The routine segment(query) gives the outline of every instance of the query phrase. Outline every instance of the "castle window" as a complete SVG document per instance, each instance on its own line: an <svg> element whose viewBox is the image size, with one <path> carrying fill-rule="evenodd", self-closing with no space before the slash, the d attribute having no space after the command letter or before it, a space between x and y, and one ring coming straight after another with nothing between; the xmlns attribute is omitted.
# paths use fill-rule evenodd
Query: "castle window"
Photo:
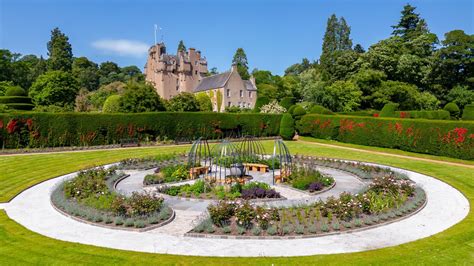
<svg viewBox="0 0 474 266"><path fill-rule="evenodd" d="M243 98L244 96L243 90L240 90L240 97Z"/></svg>
<svg viewBox="0 0 474 266"><path fill-rule="evenodd" d="M249 98L252 98L252 93L253 92L249 91Z"/></svg>
<svg viewBox="0 0 474 266"><path fill-rule="evenodd" d="M227 89L227 97L231 97L230 90L231 89Z"/></svg>
<svg viewBox="0 0 474 266"><path fill-rule="evenodd" d="M228 107L231 107L231 102L228 102Z"/></svg>
<svg viewBox="0 0 474 266"><path fill-rule="evenodd" d="M197 74L197 69L195 72L196 76Z"/></svg>

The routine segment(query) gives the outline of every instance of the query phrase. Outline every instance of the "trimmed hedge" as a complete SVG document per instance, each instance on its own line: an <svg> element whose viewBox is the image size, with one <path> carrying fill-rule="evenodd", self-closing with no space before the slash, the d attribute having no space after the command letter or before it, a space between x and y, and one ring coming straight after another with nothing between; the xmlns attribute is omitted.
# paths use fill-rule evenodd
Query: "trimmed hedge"
<svg viewBox="0 0 474 266"><path fill-rule="evenodd" d="M457 104L453 102L449 102L451 103L446 104L443 109L444 110L449 112L451 117L456 119L459 118L460 110Z"/></svg>
<svg viewBox="0 0 474 266"><path fill-rule="evenodd" d="M0 104L18 103L23 103L32 104L32 100L30 97L24 96L0 96Z"/></svg>
<svg viewBox="0 0 474 266"><path fill-rule="evenodd" d="M5 104L9 109L20 110L28 111L32 110L35 106L34 104L28 103L7 103L9 104Z"/></svg>
<svg viewBox="0 0 474 266"><path fill-rule="evenodd" d="M277 136L279 131L281 115L242 113L237 114L215 113L191 113L169 112L113 114L73 113L42 113L30 112L28 113L12 113L0 114L0 145L5 148L40 147L75 146L82 146L116 144L125 139L135 138L141 141L161 139L170 139L178 141L191 141L201 137L212 139L227 137L238 137L243 135L264 136Z"/></svg>
<svg viewBox="0 0 474 266"><path fill-rule="evenodd" d="M462 119L465 120L474 120L474 104L469 104L464 107L463 112Z"/></svg>
<svg viewBox="0 0 474 266"><path fill-rule="evenodd" d="M395 103L388 103L384 105L384 106L380 112L380 117L396 117L396 113L395 112L397 111L399 104Z"/></svg>
<svg viewBox="0 0 474 266"><path fill-rule="evenodd" d="M372 146L392 148L421 153L444 156L470 160L474 159L474 122L421 120L415 119L379 118L372 117L336 116L309 114L303 117L297 127L300 135L309 135L317 138L326 139L332 139L344 142Z"/></svg>
<svg viewBox="0 0 474 266"><path fill-rule="evenodd" d="M280 135L283 139L288 140L292 140L294 136L295 130L295 123L293 117L291 116L292 115L287 113L285 114L284 114L281 120L280 127Z"/></svg>
<svg viewBox="0 0 474 266"><path fill-rule="evenodd" d="M309 113L314 114L322 114L333 115L334 113L330 110L320 105L315 105L310 109Z"/></svg>
<svg viewBox="0 0 474 266"><path fill-rule="evenodd" d="M407 118L424 119L445 120L449 120L451 116L449 112L445 110L436 110L426 111L422 110L424 111L398 111L394 113L400 118Z"/></svg>

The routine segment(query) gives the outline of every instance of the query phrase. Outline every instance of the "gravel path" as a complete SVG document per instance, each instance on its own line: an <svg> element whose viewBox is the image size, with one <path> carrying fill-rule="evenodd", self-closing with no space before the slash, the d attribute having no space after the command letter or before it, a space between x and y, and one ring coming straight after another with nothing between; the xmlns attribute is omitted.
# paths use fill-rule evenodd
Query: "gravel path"
<svg viewBox="0 0 474 266"><path fill-rule="evenodd" d="M175 221L161 228L146 232L132 232L99 227L75 221L55 211L50 202L50 194L54 186L70 175L59 177L39 184L24 191L12 200L5 208L9 217L30 230L56 239L118 249L184 255L213 256L296 256L355 252L393 246L430 236L445 230L464 219L469 212L469 202L459 191L443 182L431 177L417 173L398 169L402 172L406 172L409 177L424 189L427 194L428 200L426 207L416 214L399 222L358 232L304 239L282 240L259 240L215 239L184 237L183 233L189 230L192 223L199 215L202 206L194 202L172 203L175 208L177 216Z"/></svg>

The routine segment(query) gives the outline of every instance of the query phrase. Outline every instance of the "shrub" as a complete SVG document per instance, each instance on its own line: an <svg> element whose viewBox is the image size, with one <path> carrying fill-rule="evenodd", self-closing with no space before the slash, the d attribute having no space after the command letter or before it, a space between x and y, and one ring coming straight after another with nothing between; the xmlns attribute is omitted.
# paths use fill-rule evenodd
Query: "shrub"
<svg viewBox="0 0 474 266"><path fill-rule="evenodd" d="M234 214L234 208L235 208L234 204L232 204L226 201L220 201L216 204L213 204L209 205L207 209L210 215L210 217L213 223L218 226L222 226L228 224L228 223L230 219Z"/></svg>
<svg viewBox="0 0 474 266"><path fill-rule="evenodd" d="M474 120L474 104L467 104L464 108L462 118L464 120Z"/></svg>
<svg viewBox="0 0 474 266"><path fill-rule="evenodd" d="M121 96L119 95L112 95L108 97L104 103L102 110L105 113L115 113L120 112L121 98Z"/></svg>
<svg viewBox="0 0 474 266"><path fill-rule="evenodd" d="M280 104L283 107L287 110L293 105L294 105L295 101L295 98L293 97L285 97L281 99Z"/></svg>
<svg viewBox="0 0 474 266"><path fill-rule="evenodd" d="M295 107L292 114L294 119L297 121L299 121L302 117L302 116L306 114L306 110L301 106L299 105Z"/></svg>
<svg viewBox="0 0 474 266"><path fill-rule="evenodd" d="M5 93L5 96L25 96L27 95L25 90L18 86L12 86L8 88Z"/></svg>
<svg viewBox="0 0 474 266"><path fill-rule="evenodd" d="M395 112L397 109L399 105L396 103L388 103L384 105L384 106L380 112L379 116L382 117L396 117L396 113Z"/></svg>
<svg viewBox="0 0 474 266"><path fill-rule="evenodd" d="M261 106L260 111L260 113L273 114L281 114L286 112L287 110L287 109L279 105L277 101L275 100L274 99L271 103Z"/></svg>
<svg viewBox="0 0 474 266"><path fill-rule="evenodd" d="M163 205L164 198L159 197L155 194L149 193L143 193L133 192L131 197L127 201L129 207L127 209L127 214L131 216L146 215L159 211Z"/></svg>
<svg viewBox="0 0 474 266"><path fill-rule="evenodd" d="M446 104L443 109L449 112L451 117L454 118L459 118L460 110L456 103L452 102L451 102L447 104Z"/></svg>
<svg viewBox="0 0 474 266"><path fill-rule="evenodd" d="M238 225L242 227L248 228L252 225L252 221L255 217L255 211L248 201L244 201L242 202L237 202L235 210L235 214L236 220Z"/></svg>
<svg viewBox="0 0 474 266"><path fill-rule="evenodd" d="M295 133L295 125L293 117L289 114L283 114L280 125L280 135L283 139L288 140L292 140Z"/></svg>
<svg viewBox="0 0 474 266"><path fill-rule="evenodd" d="M261 107L270 103L270 101L267 97L263 96L259 96L256 101L254 108L254 112L260 112L260 109Z"/></svg>
<svg viewBox="0 0 474 266"><path fill-rule="evenodd" d="M310 135L315 138L332 139L344 142L362 145L374 146L399 149L407 151L454 157L469 160L474 158L474 149L472 148L474 144L474 123L470 122L407 119L360 117L341 116L341 115L331 117L313 114L310 114L303 117L298 126L298 130L301 135Z"/></svg>
<svg viewBox="0 0 474 266"><path fill-rule="evenodd" d="M330 110L320 105L314 105L310 110L310 112L308 113L315 114L320 114L333 115L334 113Z"/></svg>
<svg viewBox="0 0 474 266"><path fill-rule="evenodd" d="M288 110L287 108L287 113L291 114L292 116L294 109L298 106L296 105L292 105L291 108L290 106Z"/></svg>

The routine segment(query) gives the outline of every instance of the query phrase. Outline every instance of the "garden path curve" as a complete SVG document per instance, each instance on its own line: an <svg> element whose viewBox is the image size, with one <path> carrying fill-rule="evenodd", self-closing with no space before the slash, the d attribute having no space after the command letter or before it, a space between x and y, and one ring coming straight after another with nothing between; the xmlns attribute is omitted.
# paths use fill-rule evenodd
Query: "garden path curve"
<svg viewBox="0 0 474 266"><path fill-rule="evenodd" d="M55 185L74 174L65 175L39 184L26 190L20 194L4 207L11 218L30 230L56 239L118 249L138 251L184 255L213 256L243 256L247 257L264 256L296 256L353 252L368 250L398 245L433 235L447 229L465 218L469 211L469 202L460 192L449 185L436 179L419 173L392 168L405 173L426 191L428 200L426 207L416 214L399 222L357 232L311 238L286 240L220 239L183 237L182 233L191 228L187 228L189 216L195 216L198 211L187 209L176 211L176 220L160 228L146 232L134 232L109 229L78 222L65 216L54 210L50 202L50 194Z"/></svg>

